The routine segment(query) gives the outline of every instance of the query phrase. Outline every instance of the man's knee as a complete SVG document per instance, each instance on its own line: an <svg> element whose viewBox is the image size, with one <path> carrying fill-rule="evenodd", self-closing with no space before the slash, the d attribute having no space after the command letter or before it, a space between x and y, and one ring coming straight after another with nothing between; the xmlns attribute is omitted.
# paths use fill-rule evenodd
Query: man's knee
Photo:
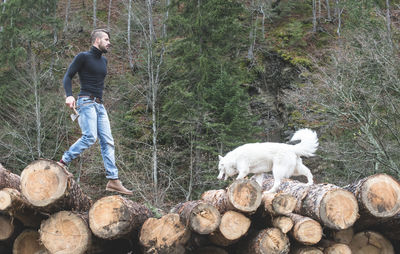
<svg viewBox="0 0 400 254"><path fill-rule="evenodd" d="M93 145L96 141L97 140L97 136L95 135L90 134L88 135L83 135L82 138L89 146Z"/></svg>

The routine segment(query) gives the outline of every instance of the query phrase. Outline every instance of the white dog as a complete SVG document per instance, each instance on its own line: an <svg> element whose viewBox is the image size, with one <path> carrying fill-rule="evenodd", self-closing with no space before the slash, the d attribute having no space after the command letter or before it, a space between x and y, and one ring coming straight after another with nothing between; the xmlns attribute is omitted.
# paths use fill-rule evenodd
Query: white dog
<svg viewBox="0 0 400 254"><path fill-rule="evenodd" d="M295 145L268 142L264 143L253 143L240 146L227 154L225 157L219 156L219 172L218 179L227 178L238 174L237 179L241 179L250 173L256 174L257 181L261 186L262 173L272 171L274 179L274 186L267 192L276 192L283 178L288 178L293 175L302 175L306 176L309 184L313 184L313 177L310 171L302 162L301 156L309 157L313 156L318 146L318 140L316 132L309 129L299 129L293 136L290 141L301 141Z"/></svg>

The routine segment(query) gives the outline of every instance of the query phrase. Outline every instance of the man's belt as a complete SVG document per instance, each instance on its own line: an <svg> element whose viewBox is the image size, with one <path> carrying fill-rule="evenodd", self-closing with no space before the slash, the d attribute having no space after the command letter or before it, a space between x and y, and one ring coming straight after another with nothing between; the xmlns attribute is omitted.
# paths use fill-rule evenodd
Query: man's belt
<svg viewBox="0 0 400 254"><path fill-rule="evenodd" d="M103 102L102 98L97 97L90 95L91 96L87 95L81 95L83 96L78 96L78 98L88 98L95 101L97 103L102 104Z"/></svg>

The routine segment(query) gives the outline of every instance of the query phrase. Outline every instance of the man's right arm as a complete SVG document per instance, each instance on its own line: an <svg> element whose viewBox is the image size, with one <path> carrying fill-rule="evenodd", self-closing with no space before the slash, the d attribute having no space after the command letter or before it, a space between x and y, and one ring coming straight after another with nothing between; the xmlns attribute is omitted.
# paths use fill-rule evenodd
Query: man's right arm
<svg viewBox="0 0 400 254"><path fill-rule="evenodd" d="M63 80L63 84L65 91L67 97L65 103L72 109L75 105L75 100L72 93L72 79L78 71L82 68L84 61L84 55L83 53L79 53L73 60L69 67L68 68Z"/></svg>

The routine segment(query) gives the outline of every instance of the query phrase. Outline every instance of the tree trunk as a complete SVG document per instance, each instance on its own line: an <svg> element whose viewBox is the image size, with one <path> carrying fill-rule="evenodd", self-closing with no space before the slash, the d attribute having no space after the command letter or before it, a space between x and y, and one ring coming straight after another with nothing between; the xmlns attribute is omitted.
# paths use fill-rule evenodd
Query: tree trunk
<svg viewBox="0 0 400 254"><path fill-rule="evenodd" d="M384 237L380 234L376 232L370 231L365 231L355 234L349 246L351 249L353 254L375 253L386 254L395 254L394 249L391 243Z"/></svg>
<svg viewBox="0 0 400 254"><path fill-rule="evenodd" d="M88 226L88 220L87 216L69 211L61 211L52 215L46 220L42 222L40 229L40 239L43 244L50 253L77 254L85 253L91 244L92 234Z"/></svg>
<svg viewBox="0 0 400 254"><path fill-rule="evenodd" d="M249 218L242 214L238 212L232 211L228 211L221 217L221 223L218 228L218 230L209 235L211 242L217 245L223 246L227 246L237 242L240 238L246 234L250 227L251 222Z"/></svg>
<svg viewBox="0 0 400 254"><path fill-rule="evenodd" d="M89 210L89 224L92 231L97 237L104 239L114 239L121 238L129 234L132 235L133 231L139 229L145 221L147 219L153 216L152 212L146 207L142 205L125 198L118 195L107 196L97 200Z"/></svg>
<svg viewBox="0 0 400 254"><path fill-rule="evenodd" d="M21 174L21 191L23 195L31 204L39 209L39 210L51 213L63 210L84 211L88 211L92 203L91 199L83 193L78 184L73 180L72 176L68 176L63 168L59 166L56 162L49 160L42 159L33 162L26 167Z"/></svg>
<svg viewBox="0 0 400 254"><path fill-rule="evenodd" d="M172 209L171 213L178 213L184 225L190 225L191 230L199 234L208 234L214 231L220 224L221 220L221 216L219 212L215 207L210 204L206 203L202 201L190 201L179 204Z"/></svg>
<svg viewBox="0 0 400 254"><path fill-rule="evenodd" d="M322 184L308 185L294 180L284 179L279 187L279 191L294 196L297 200L296 208L294 209L295 213L310 217L317 220L329 228L338 229L344 229L353 225L357 218L358 212L358 206L357 201L352 193L348 191L331 184ZM265 174L263 176L263 189L265 190L272 187L274 180L272 176ZM336 204L341 204L340 206Z"/></svg>
<svg viewBox="0 0 400 254"><path fill-rule="evenodd" d="M194 251L193 254L228 254L228 252L223 249L216 247L212 246L208 246L206 247L200 248Z"/></svg>
<svg viewBox="0 0 400 254"><path fill-rule="evenodd" d="M288 232L293 228L294 224L293 220L289 217L285 216L279 216L272 219L272 226L276 228L279 228L282 232L286 234Z"/></svg>
<svg viewBox="0 0 400 254"><path fill-rule="evenodd" d="M277 228L268 228L263 230L262 230L255 234L249 237L240 250L239 253L247 254L251 253L252 254L285 254L289 253L290 243L288 237L284 234Z"/></svg>
<svg viewBox="0 0 400 254"><path fill-rule="evenodd" d="M191 232L188 227L187 227L181 223L179 215L171 213L163 216L160 219L152 218L147 219L141 228L139 241L146 251L145 253L171 253L178 252L175 250L179 250L189 241Z"/></svg>
<svg viewBox="0 0 400 254"><path fill-rule="evenodd" d="M45 254L49 253L46 249L40 242L40 235L38 231L32 230L27 230L19 234L19 235L14 242L13 247L13 254Z"/></svg>
<svg viewBox="0 0 400 254"><path fill-rule="evenodd" d="M290 214L289 217L293 220L294 224L293 228L291 232L293 236L296 240L302 244L307 245L312 245L317 243L321 240L322 236L322 228L320 224L316 221L310 218L295 214Z"/></svg>
<svg viewBox="0 0 400 254"><path fill-rule="evenodd" d="M234 181L226 190L213 190L207 191L201 195L201 199L213 205L218 209L221 214L228 210L236 210L240 212L247 213L254 213L260 205L262 196L261 189L257 182L250 180L244 179Z"/></svg>
<svg viewBox="0 0 400 254"><path fill-rule="evenodd" d="M265 211L266 211L273 215L285 215L289 214L293 212L296 206L296 202L297 202L296 198L289 194L283 193L270 193L264 192L262 195L262 204L264 205Z"/></svg>
<svg viewBox="0 0 400 254"><path fill-rule="evenodd" d="M0 189L5 188L13 188L18 190L18 191L22 190L20 188L20 176L17 175L7 170L0 164Z"/></svg>
<svg viewBox="0 0 400 254"><path fill-rule="evenodd" d="M375 221L377 219L373 217L384 218L391 217L400 212L400 185L398 181L389 175L383 174L377 174L362 179L352 184L345 187L344 188L352 192L356 196L360 209L360 217L364 223L366 222L364 218Z"/></svg>
<svg viewBox="0 0 400 254"><path fill-rule="evenodd" d="M0 211L6 212L19 220L27 227L35 228L39 228L41 222L45 217L45 216L37 212L27 200L22 196L18 190L9 188L5 188L0 191Z"/></svg>

